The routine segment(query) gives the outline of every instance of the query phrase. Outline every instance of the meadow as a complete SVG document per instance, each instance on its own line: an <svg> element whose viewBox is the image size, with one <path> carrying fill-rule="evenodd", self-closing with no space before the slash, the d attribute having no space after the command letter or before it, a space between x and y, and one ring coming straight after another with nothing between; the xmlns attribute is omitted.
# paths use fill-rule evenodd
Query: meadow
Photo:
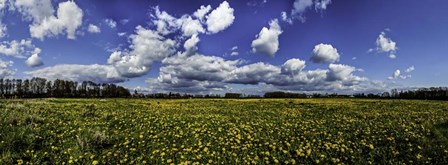
<svg viewBox="0 0 448 165"><path fill-rule="evenodd" d="M347 99L190 99L168 100L144 99L53 99L32 99L0 100L0 164L427 164L448 164L448 101L400 100Z"/></svg>

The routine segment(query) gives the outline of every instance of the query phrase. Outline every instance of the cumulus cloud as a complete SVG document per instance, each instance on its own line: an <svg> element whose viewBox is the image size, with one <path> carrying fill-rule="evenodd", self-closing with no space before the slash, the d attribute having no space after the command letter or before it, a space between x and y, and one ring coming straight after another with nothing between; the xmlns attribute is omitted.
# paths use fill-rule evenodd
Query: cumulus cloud
<svg viewBox="0 0 448 165"><path fill-rule="evenodd" d="M326 10L329 4L330 5L331 4L331 0L295 0L293 4L293 8L291 12L291 16L301 21L301 22L305 22L306 20L306 16L305 18L304 13L314 6L314 8L317 12Z"/></svg>
<svg viewBox="0 0 448 165"><path fill-rule="evenodd" d="M389 38L387 38L385 32L381 32L376 41L377 46L377 50L384 52L388 52L395 51L396 49L396 43Z"/></svg>
<svg viewBox="0 0 448 165"><path fill-rule="evenodd" d="M205 31L204 27L203 26L200 21L201 20L195 19L189 15L184 15L180 18L176 18L164 11L160 11L158 7L155 7L155 15L152 16L156 19L153 20L154 25L156 25L157 31L161 34L166 35L172 33L173 33L178 30L181 30L183 36L187 37L200 33L204 33Z"/></svg>
<svg viewBox="0 0 448 165"><path fill-rule="evenodd" d="M168 91L198 92L203 91L218 90L222 90L227 88L223 80L229 76L230 72L236 68L236 65L241 62L237 60L226 60L220 57L197 54L189 56L185 54L180 54L167 58L161 62L165 65L160 68L160 75L156 78L148 79L147 82L152 87Z"/></svg>
<svg viewBox="0 0 448 165"><path fill-rule="evenodd" d="M32 39L23 39L21 40L4 41L0 43L0 54L7 55L5 56L10 56L18 58L25 58L25 57L35 53L35 52L39 51L40 54L40 49L36 47L33 44L31 40Z"/></svg>
<svg viewBox="0 0 448 165"><path fill-rule="evenodd" d="M185 16L181 18L178 20L182 22L181 28L184 36L190 36L195 35L199 33L204 33L205 31L205 30L202 25L200 21L195 19L193 19L189 16Z"/></svg>
<svg viewBox="0 0 448 165"><path fill-rule="evenodd" d="M376 45L377 45L376 49L378 53L387 53L389 54L389 58L394 59L396 58L396 52L398 48L397 49L396 43L392 39L387 37L385 32L381 32L376 40ZM369 52L373 51L373 49L369 49Z"/></svg>
<svg viewBox="0 0 448 165"><path fill-rule="evenodd" d="M264 84L280 90L288 90L317 91L321 90L332 91L365 90L369 83L368 78L357 76L354 73L360 69L351 66L339 64L330 64L327 69L304 70L305 66L305 61L298 59L290 59L280 66L276 66L261 62L245 65L243 61L237 60L227 60L220 57L197 54L189 56L184 53L180 53L174 56L166 58L162 63L163 65L160 69L160 75L156 78L147 79L147 82L153 90L159 88L165 91L192 92L190 88L201 91L226 90L230 84L253 85L257 85Z"/></svg>
<svg viewBox="0 0 448 165"><path fill-rule="evenodd" d="M6 0L0 0L0 10L1 10L5 8L7 4L6 5Z"/></svg>
<svg viewBox="0 0 448 165"><path fill-rule="evenodd" d="M34 23L39 24L43 22L46 18L51 17L53 16L54 10L54 9L51 3L51 0L15 0L14 3L14 9L15 9L21 13L25 19L29 21L33 21Z"/></svg>
<svg viewBox="0 0 448 165"><path fill-rule="evenodd" d="M389 80L395 80L400 79L404 80L412 77L412 75L410 73L415 69L414 66L411 66L405 70L405 73L407 73L406 75L402 74L401 70L399 69L396 70L392 75L393 76L389 76L388 79Z"/></svg>
<svg viewBox="0 0 448 165"><path fill-rule="evenodd" d="M268 80L274 78L274 76L279 74L281 73L281 69L275 66L268 64L260 62L256 63L247 65L237 68L231 72L231 76L229 76L227 82L231 83L248 84L257 84L261 82L270 81Z"/></svg>
<svg viewBox="0 0 448 165"><path fill-rule="evenodd" d="M197 49L197 45L200 40L197 36L198 35L194 35L184 43L184 46L185 52L189 55L196 53Z"/></svg>
<svg viewBox="0 0 448 165"><path fill-rule="evenodd" d="M0 38L2 38L6 36L7 34L7 27L4 23L3 25L2 18L1 11L2 13L4 8L5 10L7 3L6 5L6 0L0 0Z"/></svg>
<svg viewBox="0 0 448 165"><path fill-rule="evenodd" d="M4 78L9 77L15 74L15 71L10 69L9 66L10 68L13 64L13 61L4 61L0 59L0 78Z"/></svg>
<svg viewBox="0 0 448 165"><path fill-rule="evenodd" d="M29 29L32 37L42 40L46 37L51 37L66 33L68 39L76 39L76 31L82 24L83 11L80 9L74 1L68 1L59 3L56 15L54 15L54 10L50 0L17 0L14 4L16 9L24 16L24 18L33 22Z"/></svg>
<svg viewBox="0 0 448 165"><path fill-rule="evenodd" d="M38 53L34 53L36 54L31 55L25 62L26 65L30 67L35 67L42 66L44 64L41 58L40 58Z"/></svg>
<svg viewBox="0 0 448 165"><path fill-rule="evenodd" d="M104 21L106 24L107 25L111 28L113 29L114 28L117 26L117 22L112 19L105 19Z"/></svg>
<svg viewBox="0 0 448 165"><path fill-rule="evenodd" d="M313 0L295 0L293 4L292 15L296 15L304 13L308 8L312 7L313 3Z"/></svg>
<svg viewBox="0 0 448 165"><path fill-rule="evenodd" d="M229 3L227 1L223 1L217 8L212 11L210 10L212 9L210 5L206 6L202 6L198 9L191 15L185 14L178 18L171 15L165 11L160 11L159 7L157 6L153 8L154 13L150 15L153 19L152 22L156 29L159 34L166 35L171 34L176 32L181 31L183 37L188 37L202 33L212 34L217 33L228 28L233 22L235 18L233 14L234 9L230 7Z"/></svg>
<svg viewBox="0 0 448 165"><path fill-rule="evenodd" d="M129 48L129 50L121 50L113 52L108 59L108 63L116 67L118 71L122 76L130 78L135 77L141 76L145 74L150 70L151 66L154 61L162 60L170 55L174 54L177 47L177 42L171 39L168 39L160 35L154 30L146 29L140 26L137 26L134 34L129 37L131 41Z"/></svg>
<svg viewBox="0 0 448 165"><path fill-rule="evenodd" d="M276 54L275 53L279 50L279 41L278 39L280 34L282 34L282 31L277 19L274 19L269 23L270 27L269 28L263 27L259 34L257 35L255 40L253 40L251 45L252 47L252 51L253 53L257 53L266 54L272 57Z"/></svg>
<svg viewBox="0 0 448 165"><path fill-rule="evenodd" d="M91 24L89 24L88 28L88 32L93 33L100 33L101 31L99 27L95 25Z"/></svg>
<svg viewBox="0 0 448 165"><path fill-rule="evenodd" d="M313 54L310 60L316 63L333 63L339 61L340 56L336 48L329 44L325 44L321 43L321 44L316 45L313 50Z"/></svg>
<svg viewBox="0 0 448 165"><path fill-rule="evenodd" d="M316 1L315 2L315 9L318 11L326 10L327 8L327 6L331 4L331 0L318 0Z"/></svg>
<svg viewBox="0 0 448 165"><path fill-rule="evenodd" d="M194 11L194 15L193 13L194 17L195 17L202 21L204 19L205 15L209 13L211 9L211 6L210 5L206 6L204 6L202 5L195 13Z"/></svg>
<svg viewBox="0 0 448 165"><path fill-rule="evenodd" d="M208 32L213 33L217 33L229 27L233 22L235 18L234 13L234 9L230 7L229 3L226 1L224 1L214 10L208 15L206 16L207 20L206 23Z"/></svg>
<svg viewBox="0 0 448 165"><path fill-rule="evenodd" d="M283 11L282 13L281 11L281 15L282 21L286 22L290 24L293 24L293 20L289 17L288 17L287 13Z"/></svg>
<svg viewBox="0 0 448 165"><path fill-rule="evenodd" d="M304 69L306 65L305 66L305 61L295 58L293 58L288 60L283 64L281 72L285 74L296 75Z"/></svg>
<svg viewBox="0 0 448 165"><path fill-rule="evenodd" d="M392 74L393 75L388 77L389 80L395 80L400 79L404 80L412 77L412 75L410 73L415 70L415 68L413 65L409 67L404 71L406 75L403 74L400 69L398 69Z"/></svg>
<svg viewBox="0 0 448 165"><path fill-rule="evenodd" d="M25 72L25 74L34 77L38 77L45 78L51 80L58 79L62 79L76 81L80 82L83 81L90 81L98 83L117 83L126 81L126 78L122 77L116 70L113 66L96 64L90 65L65 64L64 64L59 64L61 65L57 65L36 70L28 72Z"/></svg>
<svg viewBox="0 0 448 165"><path fill-rule="evenodd" d="M196 12L191 15L185 14L178 18L175 17L164 11L160 11L159 7L154 7L151 16L154 30L144 28L141 26L136 27L135 34L129 35L130 45L128 49L118 50L113 52L108 59L108 63L116 68L118 72L121 76L130 78L134 77L138 77L148 73L152 65L156 61L160 61L175 54L181 54L186 56L190 56L196 53L197 49L197 45L200 40L198 35L203 33L210 34L218 32L227 28L232 23L234 18L233 14L233 10L225 0L221 5L214 10L210 12L211 8L210 6L201 6ZM184 52L177 52L177 49L182 42L183 44ZM208 25L208 31L211 33L207 33L205 26ZM213 19L223 19L217 22L217 20L213 21ZM232 18L229 24L229 18ZM231 13L231 17L227 15Z"/></svg>
<svg viewBox="0 0 448 165"><path fill-rule="evenodd" d="M401 75L401 71L398 69L391 75L393 76L388 77L389 80L402 79L403 79L403 80L407 78L407 76Z"/></svg>
<svg viewBox="0 0 448 165"><path fill-rule="evenodd" d="M353 79L357 79L352 73L357 70L356 69L355 67L341 64L330 64L329 67L329 72L327 72L327 79L330 81L344 80Z"/></svg>

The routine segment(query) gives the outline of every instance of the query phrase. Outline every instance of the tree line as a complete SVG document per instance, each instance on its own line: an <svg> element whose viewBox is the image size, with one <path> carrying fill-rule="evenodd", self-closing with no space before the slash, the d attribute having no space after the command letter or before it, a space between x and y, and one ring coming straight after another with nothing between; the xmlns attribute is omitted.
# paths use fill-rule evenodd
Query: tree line
<svg viewBox="0 0 448 165"><path fill-rule="evenodd" d="M43 98L47 97L66 98L102 98L125 97L130 97L131 95L128 89L114 84L104 83L95 83L91 81L84 81L80 83L74 81L57 79L53 81L47 80L43 78L35 77L36 78L21 80L23 79L8 79L0 78L0 98Z"/></svg>
<svg viewBox="0 0 448 165"><path fill-rule="evenodd" d="M416 90L404 90L398 91L397 89L393 89L390 94L390 97L394 98L411 99L415 99L434 100L448 100L448 87L431 87L429 88L420 88Z"/></svg>
<svg viewBox="0 0 448 165"><path fill-rule="evenodd" d="M146 98L152 98L173 99L180 98L178 99L187 98L367 98L390 99L410 99L433 100L448 100L448 87L431 87L429 88L421 88L413 90L402 90L394 89L390 92L376 93L357 93L353 94L323 93L314 93L310 94L304 93L295 93L279 91L267 92L263 96L257 95L248 95L241 93L226 93L223 95L216 94L212 95L203 95L199 94L193 95L185 93L186 94L174 93L156 93L144 95L136 92L134 93L133 97Z"/></svg>
<svg viewBox="0 0 448 165"><path fill-rule="evenodd" d="M322 94L316 93L312 94L283 92L283 91L266 92L263 96L257 95L248 95L240 93L226 93L222 96L218 94L205 94L207 95L195 94L165 93L141 94L136 91L131 95L128 89L118 85L110 83L97 83L90 81L84 81L80 83L74 81L57 79L53 81L47 80L43 78L36 77L31 79L0 79L0 98L43 98L47 97L66 98L111 98L122 97L145 98L164 98L168 99L177 98L264 98L346 98L373 98L396 99L413 99L436 100L448 100L448 87L440 87L420 88L413 90L402 90L394 89L389 92L378 93L376 94L370 93L366 94L362 93L358 93L351 95L332 93L334 94Z"/></svg>

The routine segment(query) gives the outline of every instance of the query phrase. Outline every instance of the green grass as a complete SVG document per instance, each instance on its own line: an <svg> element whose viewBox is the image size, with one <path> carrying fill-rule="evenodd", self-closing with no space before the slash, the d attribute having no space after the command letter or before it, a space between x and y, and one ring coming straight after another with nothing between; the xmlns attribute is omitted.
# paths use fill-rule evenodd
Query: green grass
<svg viewBox="0 0 448 165"><path fill-rule="evenodd" d="M29 100L0 100L0 164L18 164L22 163L45 164L168 164L192 164L196 163L205 164L293 164L337 163L352 164L406 164L415 163L448 164L448 102L439 101L391 100L348 99L249 99L245 100L211 99L161 100L125 99L31 99Z"/></svg>

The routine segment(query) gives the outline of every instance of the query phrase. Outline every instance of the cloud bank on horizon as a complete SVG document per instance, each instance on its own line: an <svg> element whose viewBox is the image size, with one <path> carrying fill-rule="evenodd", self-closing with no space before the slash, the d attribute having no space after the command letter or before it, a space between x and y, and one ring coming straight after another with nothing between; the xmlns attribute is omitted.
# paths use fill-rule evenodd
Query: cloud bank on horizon
<svg viewBox="0 0 448 165"><path fill-rule="evenodd" d="M49 79L65 79L79 81L93 81L99 83L122 83L126 86L153 92L221 93L230 91L239 92L258 93L271 90L278 90L308 92L338 92L342 93L379 92L402 86L422 86L443 84L447 78L428 82L425 78L447 75L442 69L448 69L440 60L448 58L432 50L439 45L425 40L436 40L440 43L448 43L447 34L434 34L439 28L448 27L448 21L435 22L446 10L425 14L428 27L433 29L432 33L410 26L408 20L410 16L399 16L395 19L384 17L388 14L397 14L393 8L396 2L366 2L362 4L352 1L343 2L328 0L297 0L284 2L251 0L245 2L228 0L219 2L197 1L187 3L166 1L138 2L117 1L112 3L102 0L94 2L63 0L58 1L44 0L0 0L0 78L18 78L41 77ZM364 8L378 8L377 14L348 9L353 7ZM430 59L420 60L422 52L431 53L426 58L440 58L439 63ZM418 37L411 41L408 34L417 33ZM361 17L346 17L341 11ZM386 3L391 8L379 8ZM131 11L135 12L115 12L114 10ZM435 69L434 74L424 74ZM410 5L409 10L419 5ZM384 21L373 19L381 17ZM103 9L96 8L101 5Z"/></svg>

